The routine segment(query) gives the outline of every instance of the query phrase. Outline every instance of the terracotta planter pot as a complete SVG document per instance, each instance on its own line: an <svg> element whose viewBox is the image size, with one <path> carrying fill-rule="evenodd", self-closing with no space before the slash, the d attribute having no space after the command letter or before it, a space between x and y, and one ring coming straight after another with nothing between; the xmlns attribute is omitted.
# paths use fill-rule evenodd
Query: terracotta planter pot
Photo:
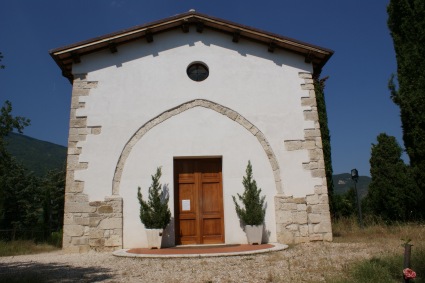
<svg viewBox="0 0 425 283"><path fill-rule="evenodd" d="M148 244L148 248L152 249L157 248L155 249L160 249L161 247L162 237L163 233L163 229L146 229L147 239Z"/></svg>
<svg viewBox="0 0 425 283"><path fill-rule="evenodd" d="M260 245L262 240L263 225L251 226L253 225L247 225L245 226L245 230L247 237L249 245L250 244L256 244Z"/></svg>

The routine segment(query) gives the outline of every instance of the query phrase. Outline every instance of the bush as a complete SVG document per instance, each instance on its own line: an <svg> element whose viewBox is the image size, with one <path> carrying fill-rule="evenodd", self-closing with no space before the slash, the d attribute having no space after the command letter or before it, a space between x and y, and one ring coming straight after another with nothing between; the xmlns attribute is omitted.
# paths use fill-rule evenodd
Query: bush
<svg viewBox="0 0 425 283"><path fill-rule="evenodd" d="M258 189L256 182L253 178L251 162L249 160L246 170L246 176L243 177L243 184L245 189L243 195L237 194L239 200L242 202L243 206L241 207L237 202L235 196L232 196L235 206L236 212L238 216L242 221L246 225L252 225L254 226L263 224L265 216L265 210L264 206L265 196L260 197L261 189Z"/></svg>
<svg viewBox="0 0 425 283"><path fill-rule="evenodd" d="M143 200L143 197L140 191L140 187L138 187L138 192L137 196L140 204L140 217L141 221L147 229L164 229L170 223L171 217L171 213L168 206L169 197L164 195L164 191L161 190L161 184L158 182L162 174L161 171L161 167L158 167L155 175L152 175L152 184L149 188L149 194L147 202Z"/></svg>
<svg viewBox="0 0 425 283"><path fill-rule="evenodd" d="M54 232L52 232L48 240L48 243L56 247L61 248L62 246L62 242L63 232L61 229L60 231Z"/></svg>

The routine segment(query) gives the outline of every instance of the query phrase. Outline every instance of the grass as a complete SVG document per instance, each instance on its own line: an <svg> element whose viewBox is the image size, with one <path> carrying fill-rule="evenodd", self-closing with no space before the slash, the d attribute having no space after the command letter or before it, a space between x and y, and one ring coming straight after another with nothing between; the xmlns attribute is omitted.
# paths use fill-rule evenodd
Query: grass
<svg viewBox="0 0 425 283"><path fill-rule="evenodd" d="M353 218L347 219L342 219L333 224L334 238L334 242L349 243L355 242L378 245L382 251L380 255L367 259L356 262L347 266L340 276L336 277L327 278L327 282L336 283L354 282L352 283L371 282L382 283L402 281L403 259L403 244L410 239L413 244L411 258L411 267L417 274L417 279L410 281L416 283L425 282L425 225L419 224L393 223L390 225L376 219L366 219L365 226L362 230L357 223L357 219Z"/></svg>
<svg viewBox="0 0 425 283"><path fill-rule="evenodd" d="M0 241L0 256L10 256L30 254L34 254L46 252L50 252L59 249L51 245L45 244L37 244L32 241L22 240L18 240L14 241L6 242Z"/></svg>
<svg viewBox="0 0 425 283"><path fill-rule="evenodd" d="M328 278L327 282L336 283L342 283L351 282L355 283L370 282L378 283L401 282L402 280L403 260L401 255L391 255L393 256L374 257L369 260L364 260L356 263L349 267L346 274L341 278ZM421 249L412 254L412 269L416 271L417 275L417 279L410 281L415 283L425 282L424 273L425 275L425 250Z"/></svg>
<svg viewBox="0 0 425 283"><path fill-rule="evenodd" d="M339 242L373 242L377 239L384 239L401 241L409 239L420 245L425 247L425 224L409 223L396 223L388 224L378 219L365 219L365 226L362 230L358 225L356 217L349 218L341 219L333 223L332 228L333 229L334 241Z"/></svg>

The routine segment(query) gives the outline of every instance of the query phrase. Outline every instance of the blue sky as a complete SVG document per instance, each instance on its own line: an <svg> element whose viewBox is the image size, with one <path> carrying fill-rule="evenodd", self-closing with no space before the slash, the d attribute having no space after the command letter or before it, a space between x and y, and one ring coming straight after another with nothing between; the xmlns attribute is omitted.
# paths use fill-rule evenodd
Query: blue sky
<svg viewBox="0 0 425 283"><path fill-rule="evenodd" d="M32 122L24 133L32 137L63 145L67 145L71 84L61 74L60 70L47 52L52 49L145 23L158 20L193 9L199 12L297 39L334 50L334 54L322 71L322 76L330 76L325 89L331 140L334 173L345 173L356 167L361 175L369 175L369 163L371 144L376 142L377 135L382 132L395 136L402 145L402 133L398 107L392 103L387 86L390 75L396 72L396 63L393 45L386 23L387 19L386 7L390 0L359 0L355 1L325 0L221 1L166 0L148 1L101 0L43 1L4 0L1 5L2 13L0 20L0 50L4 57L2 64L6 65L6 69L0 71L0 104L9 99L13 105L13 114L30 118Z"/></svg>

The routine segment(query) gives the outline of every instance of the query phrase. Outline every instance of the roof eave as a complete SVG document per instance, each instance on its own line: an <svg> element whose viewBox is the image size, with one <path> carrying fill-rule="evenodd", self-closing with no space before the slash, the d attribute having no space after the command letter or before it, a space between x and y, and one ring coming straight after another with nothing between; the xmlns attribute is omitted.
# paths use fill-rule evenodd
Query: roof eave
<svg viewBox="0 0 425 283"><path fill-rule="evenodd" d="M221 19L216 18L193 11L188 12L158 21L134 27L99 37L58 48L49 51L51 56L62 70L63 75L72 82L73 78L72 71L72 64L78 62L80 57L84 55L117 46L136 40L145 38L149 36L187 25L202 24L202 27L211 28L235 36L263 43L269 46L269 48L280 48L301 54L306 57L306 62L311 62L316 72L321 70L335 51L328 49L257 29L251 27L245 26Z"/></svg>

